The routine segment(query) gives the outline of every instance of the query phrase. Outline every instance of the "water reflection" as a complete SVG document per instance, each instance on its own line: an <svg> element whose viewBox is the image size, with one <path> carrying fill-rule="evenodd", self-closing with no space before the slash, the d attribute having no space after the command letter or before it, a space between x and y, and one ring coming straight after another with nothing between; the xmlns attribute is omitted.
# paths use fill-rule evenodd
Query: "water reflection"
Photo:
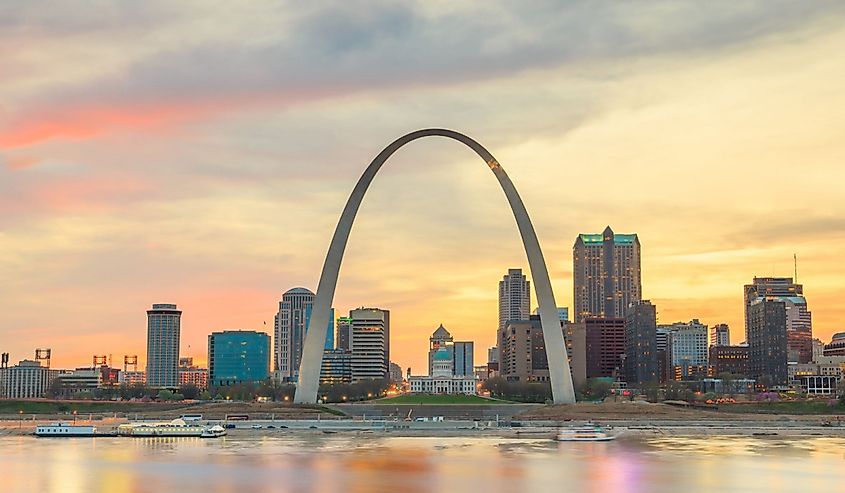
<svg viewBox="0 0 845 493"><path fill-rule="evenodd" d="M326 435L308 433L296 435L230 436L220 440L165 438L36 439L28 437L0 438L0 469L4 474L2 489L6 492L41 491L55 493L104 492L160 493L169 491L215 493L250 491L287 491L301 493L396 491L404 493L469 492L573 491L591 493L632 492L746 492L841 491L845 478L841 460L845 457L845 440L832 438L724 437L662 437L635 439L630 437L610 443L559 443L544 439L462 438L404 438L388 436Z"/></svg>

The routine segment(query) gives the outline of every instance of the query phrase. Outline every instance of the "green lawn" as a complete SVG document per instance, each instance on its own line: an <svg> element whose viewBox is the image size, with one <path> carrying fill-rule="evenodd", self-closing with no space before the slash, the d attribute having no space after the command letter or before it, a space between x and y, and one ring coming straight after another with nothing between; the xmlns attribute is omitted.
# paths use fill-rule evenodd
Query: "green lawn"
<svg viewBox="0 0 845 493"><path fill-rule="evenodd" d="M392 405L396 404L407 405L439 405L462 404L479 404L483 405L500 404L508 404L511 402L501 400L485 398L473 395L443 395L421 394L404 394L394 397L382 399L375 401L371 401L372 404L377 404Z"/></svg>

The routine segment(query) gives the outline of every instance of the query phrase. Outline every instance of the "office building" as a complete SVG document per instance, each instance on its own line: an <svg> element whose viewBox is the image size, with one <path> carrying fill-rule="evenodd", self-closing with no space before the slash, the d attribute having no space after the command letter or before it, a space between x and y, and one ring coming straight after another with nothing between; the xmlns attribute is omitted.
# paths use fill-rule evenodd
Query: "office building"
<svg viewBox="0 0 845 493"><path fill-rule="evenodd" d="M658 381L657 365L656 336L657 329L656 320L656 307L646 300L633 303L625 316L625 369L626 381L629 386L638 386L644 383ZM705 332L705 345L706 343L706 330Z"/></svg>
<svg viewBox="0 0 845 493"><path fill-rule="evenodd" d="M61 372L56 376L56 380L60 382L60 387L64 396L72 396L81 392L90 392L102 387L103 381L102 377L103 375L99 368L82 367L69 371ZM179 386L175 384L173 387Z"/></svg>
<svg viewBox="0 0 845 493"><path fill-rule="evenodd" d="M242 383L260 382L268 379L270 374L270 336L266 333L249 330L229 330L231 331L213 332L208 337L209 384L213 386L227 386Z"/></svg>
<svg viewBox="0 0 845 493"><path fill-rule="evenodd" d="M786 327L787 323L787 304L782 300L775 297L763 297L754 299L748 309L748 324L747 341L749 349L749 376L765 387L786 385L788 380L788 356Z"/></svg>
<svg viewBox="0 0 845 493"><path fill-rule="evenodd" d="M587 379L600 378L611 378L616 379L623 376L623 365L625 350L625 318L599 318L591 317L581 320L584 326L586 347L586 366L585 370Z"/></svg>
<svg viewBox="0 0 845 493"><path fill-rule="evenodd" d="M521 269L509 269L508 272L499 283L499 326L498 330L501 331L509 321L523 320L528 320L530 315L530 283L523 274Z"/></svg>
<svg viewBox="0 0 845 493"><path fill-rule="evenodd" d="M845 356L845 332L841 332L833 334L831 342L825 345L823 351L823 356Z"/></svg>
<svg viewBox="0 0 845 493"><path fill-rule="evenodd" d="M730 337L729 326L726 324L716 324L711 328L710 337L710 346L726 346L730 345Z"/></svg>
<svg viewBox="0 0 845 493"><path fill-rule="evenodd" d="M352 378L353 382L368 379L375 379L388 378L389 360L389 311L376 308L358 308L350 312L351 324L351 335L350 342L351 352Z"/></svg>
<svg viewBox="0 0 845 493"><path fill-rule="evenodd" d="M153 304L151 309L147 311L148 326L147 331L147 351L146 384L151 387L158 388L178 388L178 369L180 342L181 312L175 304Z"/></svg>
<svg viewBox="0 0 845 493"><path fill-rule="evenodd" d="M744 285L744 293L747 334L750 321L750 306L757 300L765 298L784 302L786 306L787 356L788 361L803 364L812 362L812 320L811 313L808 308L806 299L803 295L803 285L794 283L792 278L770 277L761 278L755 277L751 285Z"/></svg>
<svg viewBox="0 0 845 493"><path fill-rule="evenodd" d="M531 315L528 320L509 321L504 329L499 333L499 360L498 365L499 375L509 381L516 382L543 382L549 380L548 358L545 349L545 341L539 315ZM569 328L567 324L562 324L561 329L566 337L572 337L566 340L568 353L573 373L573 381L584 381L580 370L585 367L585 354L584 338L575 335L579 331L578 327Z"/></svg>
<svg viewBox="0 0 845 493"><path fill-rule="evenodd" d="M671 324L658 326L658 329L667 334L667 342L666 351L668 378L674 380L686 380L706 376L708 367L708 327L695 319L689 322L678 322Z"/></svg>
<svg viewBox="0 0 845 493"><path fill-rule="evenodd" d="M738 376L745 376L749 374L749 350L748 346L715 345L710 347L709 352L709 358L710 374L715 377L724 373L728 373Z"/></svg>
<svg viewBox="0 0 845 493"><path fill-rule="evenodd" d="M351 335L351 318L347 317L337 317L337 335L336 339L337 343L337 349L350 350L350 345L349 343Z"/></svg>
<svg viewBox="0 0 845 493"><path fill-rule="evenodd" d="M179 387L184 386L191 385L196 387L201 390L204 390L208 388L209 373L208 369L195 366L191 364L187 366L180 366L178 370Z"/></svg>
<svg viewBox="0 0 845 493"><path fill-rule="evenodd" d="M347 384L352 382L352 366L351 362L352 354L349 350L339 349L324 350L321 366L320 380L320 384Z"/></svg>
<svg viewBox="0 0 845 493"><path fill-rule="evenodd" d="M389 369L389 378L391 383L398 384L402 384L404 379L403 374L402 367L394 362L390 362Z"/></svg>
<svg viewBox="0 0 845 493"><path fill-rule="evenodd" d="M315 299L315 294L306 288L297 287L287 291L282 295L277 313L274 318L274 369L282 380L288 382L296 381L298 374L308 319L307 315Z"/></svg>
<svg viewBox="0 0 845 493"><path fill-rule="evenodd" d="M60 371L50 369L33 360L22 360L16 365L11 367L5 366L0 369L0 398L17 399L28 399L45 397L53 381Z"/></svg>
<svg viewBox="0 0 845 493"><path fill-rule="evenodd" d="M600 234L579 234L573 247L574 299L574 315L576 323L588 318L596 317L613 318L624 318L627 309L630 304L641 300L642 293L641 282L641 250L637 234L615 234L609 226Z"/></svg>

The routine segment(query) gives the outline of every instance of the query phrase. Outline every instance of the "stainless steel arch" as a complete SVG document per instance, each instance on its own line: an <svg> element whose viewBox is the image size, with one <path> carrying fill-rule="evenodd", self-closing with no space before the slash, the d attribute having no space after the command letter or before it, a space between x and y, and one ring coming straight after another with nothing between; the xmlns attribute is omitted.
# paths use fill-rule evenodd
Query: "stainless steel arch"
<svg viewBox="0 0 845 493"><path fill-rule="evenodd" d="M538 302L550 374L554 403L575 403L575 396L562 331L546 264L536 234L524 205L513 184L496 159L479 143L467 136L451 130L432 128L412 132L397 139L376 156L358 181L342 213L330 245L321 275L304 346L300 365L299 378L294 401L298 403L314 403L317 397L323 349L330 310L333 300L343 255L354 220L365 194L377 172L392 154L407 143L423 137L436 136L451 138L468 146L486 162L498 180L512 209L526 252Z"/></svg>

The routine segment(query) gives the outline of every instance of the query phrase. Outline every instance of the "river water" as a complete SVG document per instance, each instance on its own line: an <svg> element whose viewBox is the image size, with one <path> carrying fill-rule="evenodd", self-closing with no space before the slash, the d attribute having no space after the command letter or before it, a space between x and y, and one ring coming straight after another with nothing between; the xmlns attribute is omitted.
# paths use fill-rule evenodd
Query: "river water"
<svg viewBox="0 0 845 493"><path fill-rule="evenodd" d="M463 438L415 438L310 434L263 436L231 436L220 439L112 438L40 439L24 436L0 438L0 491L69 493L86 492L203 492L395 492L406 493L441 492L534 493L559 492L598 493L633 492L651 493L740 492L845 492L845 439L833 438L724 437L625 439L607 443L557 443L547 439Z"/></svg>

